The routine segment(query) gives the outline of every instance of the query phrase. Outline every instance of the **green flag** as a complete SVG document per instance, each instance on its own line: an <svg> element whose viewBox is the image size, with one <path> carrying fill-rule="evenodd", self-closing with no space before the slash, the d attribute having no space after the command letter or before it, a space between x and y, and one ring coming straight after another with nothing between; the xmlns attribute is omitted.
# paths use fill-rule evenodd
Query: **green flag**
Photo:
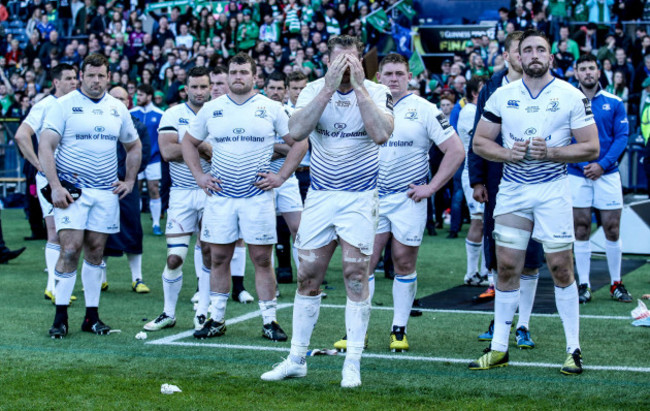
<svg viewBox="0 0 650 411"><path fill-rule="evenodd" d="M413 7L412 0L404 0L397 4L397 9L409 19L411 19L417 14Z"/></svg>
<svg viewBox="0 0 650 411"><path fill-rule="evenodd" d="M409 63L410 71L413 75L413 76L417 76L423 72L425 71L425 66L422 58L418 52L414 50L414 52L409 59Z"/></svg>
<svg viewBox="0 0 650 411"><path fill-rule="evenodd" d="M388 17L384 9L381 8L376 11L366 16L366 22L369 23L379 31L385 31L389 25L388 21Z"/></svg>

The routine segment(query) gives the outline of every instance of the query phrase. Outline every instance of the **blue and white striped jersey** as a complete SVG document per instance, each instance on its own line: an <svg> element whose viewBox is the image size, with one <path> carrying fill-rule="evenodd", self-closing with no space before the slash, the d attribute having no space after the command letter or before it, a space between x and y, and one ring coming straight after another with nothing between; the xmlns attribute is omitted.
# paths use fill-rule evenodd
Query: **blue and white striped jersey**
<svg viewBox="0 0 650 411"><path fill-rule="evenodd" d="M32 107L24 121L27 124L31 127L34 132L38 142L40 142L40 135L43 129L44 120L48 110L54 103L58 98L50 94L42 99Z"/></svg>
<svg viewBox="0 0 650 411"><path fill-rule="evenodd" d="M190 124L189 134L199 140L206 140L213 146L213 154L211 162L211 174L222 181L221 186L222 190L213 194L224 197L244 198L259 195L264 192L252 184L261 180L257 173L270 171L270 163L277 134L283 136L288 135L288 117L281 104L257 93L242 104L236 104L227 94L205 104Z"/></svg>
<svg viewBox="0 0 650 411"><path fill-rule="evenodd" d="M487 121L501 124L501 133L503 137L503 146L511 149L515 141L530 140L534 137L543 137L548 147L562 147L570 144L573 131L595 123L589 100L577 89L565 81L555 78L542 89L538 96L533 97L523 80L513 82L496 90L487 101L482 118ZM567 167L565 163L526 158L521 161L504 163L503 174L503 181L525 184L535 184L553 181L567 177Z"/></svg>
<svg viewBox="0 0 650 411"><path fill-rule="evenodd" d="M376 189L379 164L378 147L367 134L359 109L355 92L352 90L345 94L338 91L333 94L310 138L312 148L310 162L311 190L364 191ZM386 86L365 80L364 85L371 98L380 109L392 115L392 95ZM322 78L308 84L301 92L296 105L296 110L302 109L314 99L325 85Z"/></svg>
<svg viewBox="0 0 650 411"><path fill-rule="evenodd" d="M56 167L59 179L67 181L78 187L111 190L111 184L117 181L117 143L131 143L139 138L129 112L124 104L107 93L99 100L91 99L78 90L76 90L56 100L47 112L43 128L53 130L61 136L56 155Z"/></svg>
<svg viewBox="0 0 650 411"><path fill-rule="evenodd" d="M185 102L172 107L165 111L161 119L158 131L159 135L163 133L173 133L177 135L177 142L180 144L187 130L192 119L196 118L196 114ZM200 189L194 178L188 166L183 161L169 161L170 175L172 182L171 189ZM201 158L201 167L206 174L210 171L210 163Z"/></svg>
<svg viewBox="0 0 650 411"><path fill-rule="evenodd" d="M443 114L437 107L421 97L409 93L394 104L395 121L393 134L387 143L383 144L379 150L379 172L378 185L380 198L395 193L408 192L410 184L422 185L427 183L429 170L428 153L433 143L439 145L455 134L453 129Z"/></svg>

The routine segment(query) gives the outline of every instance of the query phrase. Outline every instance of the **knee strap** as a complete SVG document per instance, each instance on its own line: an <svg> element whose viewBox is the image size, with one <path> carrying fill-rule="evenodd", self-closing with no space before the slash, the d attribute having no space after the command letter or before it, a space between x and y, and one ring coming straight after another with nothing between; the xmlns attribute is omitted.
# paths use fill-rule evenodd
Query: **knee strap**
<svg viewBox="0 0 650 411"><path fill-rule="evenodd" d="M554 242L544 242L543 245L543 249L545 253L555 253L573 249L573 242L564 243Z"/></svg>
<svg viewBox="0 0 650 411"><path fill-rule="evenodd" d="M497 245L508 248L519 250L526 250L530 239L531 233L525 230L507 226L499 224L495 224L495 228L493 232L493 237Z"/></svg>

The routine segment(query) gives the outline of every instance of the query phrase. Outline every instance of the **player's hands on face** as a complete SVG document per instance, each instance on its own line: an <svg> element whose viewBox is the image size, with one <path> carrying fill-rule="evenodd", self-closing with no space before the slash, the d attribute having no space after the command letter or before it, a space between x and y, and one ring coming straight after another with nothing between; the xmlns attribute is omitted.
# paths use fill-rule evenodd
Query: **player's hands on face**
<svg viewBox="0 0 650 411"><path fill-rule="evenodd" d="M361 61L355 57L349 54L347 54L348 67L350 68L350 80L353 87L355 89L362 86L365 79L365 73L362 66Z"/></svg>
<svg viewBox="0 0 650 411"><path fill-rule="evenodd" d="M424 185L418 185L410 184L409 186L410 190L406 193L408 197L417 203L418 202L432 196L434 193L432 189L428 186Z"/></svg>
<svg viewBox="0 0 650 411"><path fill-rule="evenodd" d="M63 187L57 188L52 188L52 204L56 207L62 209L66 209L69 205L73 203L74 201L69 192Z"/></svg>
<svg viewBox="0 0 650 411"><path fill-rule="evenodd" d="M510 162L514 162L523 160L526 155L527 149L529 144L528 140L522 142L520 141L516 141L511 149L510 154Z"/></svg>
<svg viewBox="0 0 650 411"><path fill-rule="evenodd" d="M530 144L529 154L531 158L538 160L543 160L547 159L548 155L548 150L545 139L541 137L534 137Z"/></svg>
<svg viewBox="0 0 650 411"><path fill-rule="evenodd" d="M603 168L597 163L591 163L584 167L584 173L585 177L592 180L596 180L602 176L604 172Z"/></svg>
<svg viewBox="0 0 650 411"><path fill-rule="evenodd" d="M347 59L345 54L339 54L335 60L329 64L328 70L325 76L325 87L333 92L340 86L343 75L345 71L348 67Z"/></svg>
<svg viewBox="0 0 650 411"><path fill-rule="evenodd" d="M220 186L221 182L218 178L216 178L209 174L205 173L201 175L196 179L197 184L201 187L208 196L211 196L210 190L216 192L222 190Z"/></svg>
<svg viewBox="0 0 650 411"><path fill-rule="evenodd" d="M473 196L474 200L480 203L487 203L488 201L488 193L486 187L482 184L478 184L474 186L473 191Z"/></svg>
<svg viewBox="0 0 650 411"><path fill-rule="evenodd" d="M287 180L275 173L258 173L258 176L264 177L263 179L253 184L258 188L265 191L279 187Z"/></svg>
<svg viewBox="0 0 650 411"><path fill-rule="evenodd" d="M134 182L122 181L118 181L112 184L113 188L114 186L113 193L114 194L120 195L119 196L120 201L122 199L127 195L132 192L134 186Z"/></svg>

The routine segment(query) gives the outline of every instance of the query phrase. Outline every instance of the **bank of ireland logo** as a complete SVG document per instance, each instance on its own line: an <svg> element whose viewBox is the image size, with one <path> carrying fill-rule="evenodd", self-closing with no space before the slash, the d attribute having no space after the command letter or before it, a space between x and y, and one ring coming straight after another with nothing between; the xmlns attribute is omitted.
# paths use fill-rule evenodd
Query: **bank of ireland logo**
<svg viewBox="0 0 650 411"><path fill-rule="evenodd" d="M234 134L239 134L237 135L245 133L245 129L243 128L234 128L233 131Z"/></svg>
<svg viewBox="0 0 650 411"><path fill-rule="evenodd" d="M97 126L94 128L95 132L100 133L104 132L105 131L105 127L101 126Z"/></svg>
<svg viewBox="0 0 650 411"><path fill-rule="evenodd" d="M334 126L334 128L340 131L344 130L347 126L347 124L345 123L335 123Z"/></svg>
<svg viewBox="0 0 650 411"><path fill-rule="evenodd" d="M530 137L531 136L535 136L537 134L537 130L533 127L529 127L531 128L526 129L524 133L525 135Z"/></svg>

